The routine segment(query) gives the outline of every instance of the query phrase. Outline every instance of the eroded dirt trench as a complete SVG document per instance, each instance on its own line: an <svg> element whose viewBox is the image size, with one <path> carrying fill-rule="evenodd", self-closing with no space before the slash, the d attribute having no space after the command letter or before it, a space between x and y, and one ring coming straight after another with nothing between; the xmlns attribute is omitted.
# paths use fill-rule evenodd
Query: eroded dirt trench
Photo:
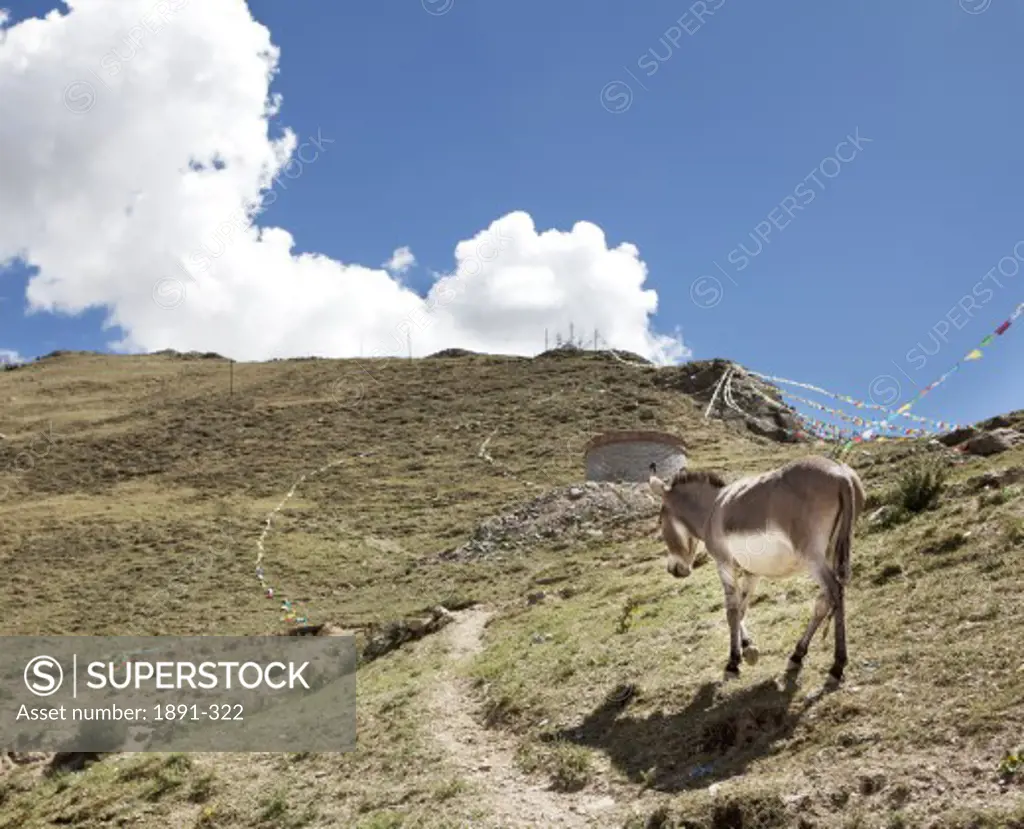
<svg viewBox="0 0 1024 829"><path fill-rule="evenodd" d="M432 735L448 754L451 762L480 793L493 827L590 827L618 825L616 803L611 797L580 792L563 794L550 790L544 783L527 776L515 766L515 738L482 727L479 718L479 706L473 699L466 681L454 673L454 668L481 651L484 628L491 614L487 609L473 608L454 613L455 618L440 635L449 655L448 665L437 679L429 699Z"/></svg>

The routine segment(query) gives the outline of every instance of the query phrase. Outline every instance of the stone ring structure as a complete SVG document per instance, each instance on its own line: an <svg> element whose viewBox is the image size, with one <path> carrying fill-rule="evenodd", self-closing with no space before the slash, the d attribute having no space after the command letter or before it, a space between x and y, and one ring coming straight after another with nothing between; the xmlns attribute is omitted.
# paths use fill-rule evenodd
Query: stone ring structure
<svg viewBox="0 0 1024 829"><path fill-rule="evenodd" d="M644 483L649 479L651 463L656 463L658 476L667 481L687 465L687 448L683 440L672 434L654 431L629 430L608 432L596 436L587 443L584 449L587 481L596 481Z"/></svg>

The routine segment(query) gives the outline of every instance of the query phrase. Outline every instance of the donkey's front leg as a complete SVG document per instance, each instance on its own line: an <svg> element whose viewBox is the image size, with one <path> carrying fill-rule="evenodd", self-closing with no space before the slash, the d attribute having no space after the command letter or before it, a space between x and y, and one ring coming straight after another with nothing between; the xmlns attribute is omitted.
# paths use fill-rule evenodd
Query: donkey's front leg
<svg viewBox="0 0 1024 829"><path fill-rule="evenodd" d="M759 651L754 643L745 622L748 609L760 579L757 575L746 573L742 576L742 585L740 595L740 623L742 658L750 665L756 664L759 658Z"/></svg>
<svg viewBox="0 0 1024 829"><path fill-rule="evenodd" d="M730 646L729 657L725 670L726 679L739 676L739 665L741 660L742 644L742 617L741 596L736 584L736 580L732 572L721 566L719 572L725 596L726 615L729 628Z"/></svg>

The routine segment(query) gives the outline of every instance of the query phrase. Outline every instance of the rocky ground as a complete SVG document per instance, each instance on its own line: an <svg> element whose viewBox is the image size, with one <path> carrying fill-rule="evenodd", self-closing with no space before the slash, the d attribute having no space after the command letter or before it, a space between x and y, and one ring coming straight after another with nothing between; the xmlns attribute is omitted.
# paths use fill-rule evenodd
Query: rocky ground
<svg viewBox="0 0 1024 829"><path fill-rule="evenodd" d="M586 539L602 539L610 528L649 516L653 524L658 512L658 506L647 484L623 484L590 481L583 484L554 489L511 511L486 520L479 525L468 541L443 552L440 557L446 560L465 560L501 552L522 551L540 544L570 546Z"/></svg>

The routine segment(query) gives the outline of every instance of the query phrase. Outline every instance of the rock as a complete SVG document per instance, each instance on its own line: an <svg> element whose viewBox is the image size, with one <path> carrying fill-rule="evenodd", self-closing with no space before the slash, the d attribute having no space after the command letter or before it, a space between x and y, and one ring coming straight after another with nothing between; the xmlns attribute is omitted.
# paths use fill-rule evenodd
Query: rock
<svg viewBox="0 0 1024 829"><path fill-rule="evenodd" d="M528 605L535 605L543 601L546 597L546 593L543 591L539 591L528 594L527 600Z"/></svg>
<svg viewBox="0 0 1024 829"><path fill-rule="evenodd" d="M967 426L939 436L937 440L947 447L952 447L960 444L968 439L976 436L979 434L978 430L971 426Z"/></svg>
<svg viewBox="0 0 1024 829"><path fill-rule="evenodd" d="M865 796L869 796L880 792L885 786L886 782L886 778L884 774L874 774L872 775L862 775L859 780L860 793Z"/></svg>
<svg viewBox="0 0 1024 829"><path fill-rule="evenodd" d="M978 492L988 489L998 489L1004 486L1015 484L1024 481L1024 467L1018 466L1009 468L1000 472L986 472L980 475L969 478L966 482L966 490L973 492Z"/></svg>
<svg viewBox="0 0 1024 829"><path fill-rule="evenodd" d="M338 636L349 635L351 632L327 622L318 624L309 624L299 625L288 630L284 635L295 636Z"/></svg>
<svg viewBox="0 0 1024 829"><path fill-rule="evenodd" d="M656 385L675 389L690 396L703 407L708 405L723 374L731 367L736 369L731 381L732 396L735 409L726 404L722 394L718 395L712 414L726 422L734 423L750 432L777 442L794 443L803 440L795 435L802 429L795 413L783 400L777 388L748 373L735 364L721 358L707 361L695 361L681 366L661 369L652 379Z"/></svg>
<svg viewBox="0 0 1024 829"><path fill-rule="evenodd" d="M47 772L51 774L63 772L79 771L103 758L103 753L97 752L59 752L54 754L48 765Z"/></svg>
<svg viewBox="0 0 1024 829"><path fill-rule="evenodd" d="M406 627L410 635L414 638L421 638L424 636L431 619L414 619L406 620Z"/></svg>
<svg viewBox="0 0 1024 829"><path fill-rule="evenodd" d="M868 522L872 525L878 525L886 523L896 510L895 506L889 505L884 505L877 509L868 516Z"/></svg>
<svg viewBox="0 0 1024 829"><path fill-rule="evenodd" d="M440 560L468 560L485 556L500 548L521 551L557 540L563 548L589 540L607 538L608 528L656 516L658 505L651 497L647 483L610 483L596 486L584 485L552 489L502 515L491 517L480 523L466 543L438 554Z"/></svg>
<svg viewBox="0 0 1024 829"><path fill-rule="evenodd" d="M1011 428L998 428L977 435L964 443L964 452L985 457L1006 451L1014 447L1020 440L1024 439L1024 435Z"/></svg>
<svg viewBox="0 0 1024 829"><path fill-rule="evenodd" d="M1009 418L1004 415L998 415L984 421L979 424L979 427L984 430L989 430L1014 426L1013 423Z"/></svg>
<svg viewBox="0 0 1024 829"><path fill-rule="evenodd" d="M366 643L361 656L363 662L370 662L394 650L408 642L418 640L429 634L436 633L452 621L453 615L443 608L437 607L430 610L428 616L390 622L382 626L374 626L369 629Z"/></svg>
<svg viewBox="0 0 1024 829"><path fill-rule="evenodd" d="M997 474L997 477L1001 486L1005 486L1024 482L1024 466L1016 466L1008 468Z"/></svg>
<svg viewBox="0 0 1024 829"><path fill-rule="evenodd" d="M19 765L23 765L31 763L46 761L52 756L49 752L36 752L30 751L28 752L6 752L6 756L10 759L12 763Z"/></svg>
<svg viewBox="0 0 1024 829"><path fill-rule="evenodd" d="M613 706L623 707L631 701L637 694L637 687L631 683L627 683L618 685L610 691L606 698L606 703Z"/></svg>

